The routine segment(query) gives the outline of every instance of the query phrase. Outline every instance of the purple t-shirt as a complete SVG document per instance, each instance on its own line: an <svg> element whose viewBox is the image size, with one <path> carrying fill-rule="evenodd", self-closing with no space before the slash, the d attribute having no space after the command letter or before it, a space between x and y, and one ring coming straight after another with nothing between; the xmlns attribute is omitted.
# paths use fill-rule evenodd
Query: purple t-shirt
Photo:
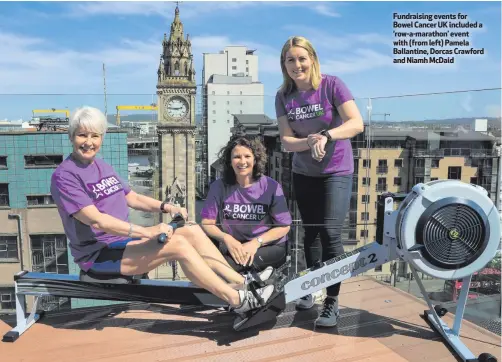
<svg viewBox="0 0 502 362"><path fill-rule="evenodd" d="M84 224L71 216L86 206L94 205L99 211L124 221L128 221L128 207L125 196L132 190L118 175L111 166L101 159L96 158L92 164L86 165L80 163L69 156L58 166L51 178L51 193L58 208L65 232L70 242L70 248L74 261L85 271L97 257L100 250L110 243L126 239L122 236L111 235Z"/></svg>
<svg viewBox="0 0 502 362"><path fill-rule="evenodd" d="M297 137L305 138L310 134L317 133L325 129L331 129L339 126L343 123L336 108L345 102L354 99L350 91L339 77L327 75L322 75L322 80L317 90L301 91L294 91L286 96L280 91L276 94L275 105L277 118L286 115L290 126ZM310 150L293 153L293 172L309 176L318 177L329 174L346 175L353 173L353 153L350 139L328 142L325 147L326 155L320 163L312 158Z"/></svg>
<svg viewBox="0 0 502 362"><path fill-rule="evenodd" d="M204 206L201 212L201 218L215 220L222 230L243 243L259 236L275 226L289 226L292 220L282 188L279 183L267 176L262 176L247 189L238 184L230 185L225 184L221 178L211 184ZM276 242L281 244L287 240L287 235Z"/></svg>

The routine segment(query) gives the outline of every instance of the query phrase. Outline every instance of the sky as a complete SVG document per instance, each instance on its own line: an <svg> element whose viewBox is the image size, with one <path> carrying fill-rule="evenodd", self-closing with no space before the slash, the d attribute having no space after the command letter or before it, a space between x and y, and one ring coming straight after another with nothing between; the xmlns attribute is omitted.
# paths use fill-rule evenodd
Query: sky
<svg viewBox="0 0 502 362"><path fill-rule="evenodd" d="M265 114L275 119L274 97L282 81L279 59L282 46L291 35L303 35L311 41L319 55L322 73L338 76L348 85L365 119L368 111L368 97L372 98L372 120L405 120L466 117L501 117L501 2L196 2L186 1L179 4L180 16L186 34L190 34L198 84L202 81L202 53L218 52L231 45L243 45L256 50L259 60L259 79L265 87ZM102 63L106 63L106 77L108 113L113 113L116 105L145 105L156 101L157 72L163 34L168 33L174 17L175 2L1 2L0 7L0 120L30 119L32 109L63 108L73 109L84 104L104 108ZM483 28L446 29L453 31L470 31L468 40L473 48L484 48L484 55L457 56L454 64L393 64L393 43L393 13L464 14L468 17L465 21L483 23ZM468 90L478 91L402 97L406 95L450 92ZM431 31L435 29L414 29L414 31ZM197 111L201 109L199 96Z"/></svg>

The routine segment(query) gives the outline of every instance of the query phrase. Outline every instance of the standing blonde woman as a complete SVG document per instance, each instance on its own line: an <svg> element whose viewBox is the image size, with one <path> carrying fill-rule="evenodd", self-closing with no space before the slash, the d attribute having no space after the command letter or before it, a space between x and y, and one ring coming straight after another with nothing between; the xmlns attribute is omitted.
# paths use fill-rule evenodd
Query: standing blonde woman
<svg viewBox="0 0 502 362"><path fill-rule="evenodd" d="M276 96L275 105L282 144L287 151L294 152L293 163L293 186L305 233L302 246L305 252L305 260L300 259L300 269L310 268L318 260L325 261L344 253L341 237L342 226L349 208L352 186L352 177L354 169L353 153L350 139L363 131L363 121L350 90L338 76L322 74L317 54L311 43L303 37L295 36L287 40L282 49L280 61L283 77L283 83ZM338 307L338 299L340 283L327 288L327 297L315 325L328 327L336 325L339 314ZM309 309L316 303L312 294L297 301L297 307L301 309Z"/></svg>

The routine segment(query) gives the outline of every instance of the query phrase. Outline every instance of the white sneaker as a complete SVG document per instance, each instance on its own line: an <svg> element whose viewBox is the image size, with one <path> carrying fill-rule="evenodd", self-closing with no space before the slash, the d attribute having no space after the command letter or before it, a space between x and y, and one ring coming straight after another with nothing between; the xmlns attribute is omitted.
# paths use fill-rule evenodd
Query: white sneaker
<svg viewBox="0 0 502 362"><path fill-rule="evenodd" d="M242 314L254 309L262 307L262 306L251 291L243 290L238 290L239 295L241 303L239 307L234 308L233 311L238 314ZM268 286L256 290L258 294L264 301L266 303L269 299L273 293L274 289L274 285L268 285Z"/></svg>
<svg viewBox="0 0 502 362"><path fill-rule="evenodd" d="M315 303L315 297L313 294L309 294L297 300L296 301L296 307L299 309L303 310L307 310L313 307Z"/></svg>
<svg viewBox="0 0 502 362"><path fill-rule="evenodd" d="M269 266L262 271L258 273L257 272L257 276L261 282L265 282L271 277L274 272L274 268L271 266ZM245 277L245 284L249 284L255 280L252 274L246 274Z"/></svg>

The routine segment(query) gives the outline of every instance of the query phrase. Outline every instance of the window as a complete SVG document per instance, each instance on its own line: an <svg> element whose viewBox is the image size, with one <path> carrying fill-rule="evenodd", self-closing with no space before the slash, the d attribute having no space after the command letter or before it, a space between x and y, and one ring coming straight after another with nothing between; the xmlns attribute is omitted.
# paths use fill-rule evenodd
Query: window
<svg viewBox="0 0 502 362"><path fill-rule="evenodd" d="M28 155L24 156L25 160L25 168L38 168L53 167L57 167L63 160L63 155Z"/></svg>
<svg viewBox="0 0 502 362"><path fill-rule="evenodd" d="M277 171L275 171L275 179L276 181L280 181L279 174L279 172Z"/></svg>
<svg viewBox="0 0 502 362"><path fill-rule="evenodd" d="M227 110L227 114L230 114L230 112L231 111Z"/></svg>
<svg viewBox="0 0 502 362"><path fill-rule="evenodd" d="M67 240L66 235L62 234L34 234L29 236L31 242L32 258L32 269L36 272L48 272L62 274L68 274L68 263Z"/></svg>
<svg viewBox="0 0 502 362"><path fill-rule="evenodd" d="M403 164L403 160L401 159L396 159L394 162L394 167L399 168L401 168Z"/></svg>
<svg viewBox="0 0 502 362"><path fill-rule="evenodd" d="M370 195L362 195L362 203L365 204L369 203L370 201Z"/></svg>
<svg viewBox="0 0 502 362"><path fill-rule="evenodd" d="M370 184L370 178L368 177L363 177L362 180L362 185L365 186L369 186Z"/></svg>
<svg viewBox="0 0 502 362"><path fill-rule="evenodd" d="M214 109L212 113L215 114L216 114L216 111Z"/></svg>
<svg viewBox="0 0 502 362"><path fill-rule="evenodd" d="M432 159L431 162L431 168L439 168L439 159Z"/></svg>
<svg viewBox="0 0 502 362"><path fill-rule="evenodd" d="M242 103L244 102L240 101L240 105L244 104Z"/></svg>
<svg viewBox="0 0 502 362"><path fill-rule="evenodd" d="M243 94L241 90L240 93L241 96Z"/></svg>
<svg viewBox="0 0 502 362"><path fill-rule="evenodd" d="M237 58L232 58L232 62L237 62Z"/></svg>
<svg viewBox="0 0 502 362"><path fill-rule="evenodd" d="M16 308L15 303L15 288L5 287L1 288L0 289L0 310L11 310Z"/></svg>
<svg viewBox="0 0 502 362"><path fill-rule="evenodd" d="M425 159L419 158L421 159L415 159L415 167L425 167Z"/></svg>
<svg viewBox="0 0 502 362"><path fill-rule="evenodd" d="M246 67L246 72L249 72L249 67Z"/></svg>
<svg viewBox="0 0 502 362"><path fill-rule="evenodd" d="M471 177L470 179L470 183L473 184L477 184L477 177Z"/></svg>
<svg viewBox="0 0 502 362"><path fill-rule="evenodd" d="M231 102L227 101L227 105L231 104L229 103Z"/></svg>
<svg viewBox="0 0 502 362"><path fill-rule="evenodd" d="M371 160L365 160L367 159L363 160L363 168L371 168Z"/></svg>
<svg viewBox="0 0 502 362"><path fill-rule="evenodd" d="M375 272L381 272L382 270L382 265L378 265L380 266L376 266L374 269Z"/></svg>
<svg viewBox="0 0 502 362"><path fill-rule="evenodd" d="M212 95L215 95L215 91L212 91Z"/></svg>
<svg viewBox="0 0 502 362"><path fill-rule="evenodd" d="M401 186L401 177L394 177L394 185L399 186Z"/></svg>
<svg viewBox="0 0 502 362"><path fill-rule="evenodd" d="M232 66L232 70L236 70L237 68L237 66Z"/></svg>
<svg viewBox="0 0 502 362"><path fill-rule="evenodd" d="M360 237L368 237L368 230L360 230Z"/></svg>
<svg viewBox="0 0 502 362"><path fill-rule="evenodd" d="M53 205L55 204L51 194L47 194L45 195L27 195L27 205L30 206Z"/></svg>
<svg viewBox="0 0 502 362"><path fill-rule="evenodd" d="M424 183L424 177L415 177L415 184Z"/></svg>
<svg viewBox="0 0 502 362"><path fill-rule="evenodd" d="M275 160L275 166L276 168L280 168L279 157L276 157Z"/></svg>
<svg viewBox="0 0 502 362"><path fill-rule="evenodd" d="M249 64L249 60L246 60L246 64Z"/></svg>
<svg viewBox="0 0 502 362"><path fill-rule="evenodd" d="M452 166L448 167L448 179L455 179L460 180L461 178L461 167L457 166Z"/></svg>
<svg viewBox="0 0 502 362"><path fill-rule="evenodd" d="M0 234L0 259L12 259L17 260L18 258L18 252L17 237L15 236L1 236Z"/></svg>
<svg viewBox="0 0 502 362"><path fill-rule="evenodd" d="M387 173L388 171L387 160L380 159L379 161L378 159L377 173Z"/></svg>
<svg viewBox="0 0 502 362"><path fill-rule="evenodd" d="M216 123L216 120L213 119L213 123Z"/></svg>
<svg viewBox="0 0 502 362"><path fill-rule="evenodd" d="M430 181L431 179L431 181L435 181L439 179L436 177L431 177Z"/></svg>
<svg viewBox="0 0 502 362"><path fill-rule="evenodd" d="M0 156L0 169L3 168L7 168L7 156Z"/></svg>
<svg viewBox="0 0 502 362"><path fill-rule="evenodd" d="M9 206L9 199L8 184L0 184L0 206Z"/></svg>
<svg viewBox="0 0 502 362"><path fill-rule="evenodd" d="M369 219L369 213L367 212L361 212L361 220L364 221L368 221Z"/></svg>
<svg viewBox="0 0 502 362"><path fill-rule="evenodd" d="M216 105L216 103L217 102L213 101L213 105Z"/></svg>
<svg viewBox="0 0 502 362"><path fill-rule="evenodd" d="M230 91L227 91L227 95L230 95Z"/></svg>

